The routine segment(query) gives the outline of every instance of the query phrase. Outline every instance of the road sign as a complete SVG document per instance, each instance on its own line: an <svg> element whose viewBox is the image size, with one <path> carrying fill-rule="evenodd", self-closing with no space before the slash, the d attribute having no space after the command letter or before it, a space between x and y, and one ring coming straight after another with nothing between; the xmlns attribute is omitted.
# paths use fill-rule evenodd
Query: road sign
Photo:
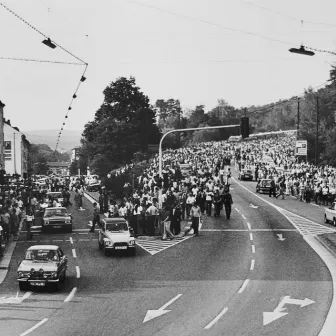
<svg viewBox="0 0 336 336"><path fill-rule="evenodd" d="M300 140L296 141L296 149L295 153L296 155L300 155L307 156L307 140Z"/></svg>

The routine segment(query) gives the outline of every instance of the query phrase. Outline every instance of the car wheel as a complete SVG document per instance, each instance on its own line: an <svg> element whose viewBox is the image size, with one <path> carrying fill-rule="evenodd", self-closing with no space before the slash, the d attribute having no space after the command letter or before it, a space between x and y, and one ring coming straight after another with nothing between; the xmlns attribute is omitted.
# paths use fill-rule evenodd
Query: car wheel
<svg viewBox="0 0 336 336"><path fill-rule="evenodd" d="M52 284L53 290L55 291L59 291L61 289L62 283L61 279L57 282Z"/></svg>
<svg viewBox="0 0 336 336"><path fill-rule="evenodd" d="M29 287L29 284L25 282L19 282L19 289L22 291L28 291Z"/></svg>
<svg viewBox="0 0 336 336"><path fill-rule="evenodd" d="M336 227L336 218L334 218L333 221L333 226Z"/></svg>
<svg viewBox="0 0 336 336"><path fill-rule="evenodd" d="M73 229L73 228L72 224L68 229L67 227L67 232L70 233L72 233Z"/></svg>
<svg viewBox="0 0 336 336"><path fill-rule="evenodd" d="M136 256L136 249L135 248L131 248L130 250L129 248L128 255L131 256Z"/></svg>
<svg viewBox="0 0 336 336"><path fill-rule="evenodd" d="M324 217L324 221L325 223L329 223L329 219L328 221L327 217L325 213Z"/></svg>
<svg viewBox="0 0 336 336"><path fill-rule="evenodd" d="M104 249L104 255L107 256L109 255L109 251L107 250L105 246L104 245L103 251Z"/></svg>

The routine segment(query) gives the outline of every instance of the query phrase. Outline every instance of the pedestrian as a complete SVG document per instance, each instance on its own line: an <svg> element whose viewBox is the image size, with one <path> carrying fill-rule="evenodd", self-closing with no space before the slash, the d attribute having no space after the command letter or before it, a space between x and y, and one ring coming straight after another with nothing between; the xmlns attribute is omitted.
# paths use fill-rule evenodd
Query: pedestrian
<svg viewBox="0 0 336 336"><path fill-rule="evenodd" d="M225 209L227 219L230 219L231 211L231 207L233 203L233 200L231 195L228 190L225 190L223 198L223 202Z"/></svg>
<svg viewBox="0 0 336 336"><path fill-rule="evenodd" d="M180 203L178 202L175 207L172 211L171 230L172 232L175 236L180 234L181 230L181 219L182 215Z"/></svg>
<svg viewBox="0 0 336 336"><path fill-rule="evenodd" d="M269 193L269 197L274 196L272 197L276 197L276 187L275 182L273 176L271 179Z"/></svg>
<svg viewBox="0 0 336 336"><path fill-rule="evenodd" d="M199 206L199 205L196 204L196 202L194 202L192 207L191 209L192 223L191 227L194 231L194 234L197 236L199 236L199 227L201 216L201 210Z"/></svg>
<svg viewBox="0 0 336 336"><path fill-rule="evenodd" d="M97 224L100 225L100 211L99 207L95 201L93 204L93 217L91 230L89 232L93 233L95 229L95 225Z"/></svg>
<svg viewBox="0 0 336 336"><path fill-rule="evenodd" d="M26 221L27 240L33 239L32 238L31 229L34 219L34 215L31 206L28 206L26 210L26 218L25 223Z"/></svg>

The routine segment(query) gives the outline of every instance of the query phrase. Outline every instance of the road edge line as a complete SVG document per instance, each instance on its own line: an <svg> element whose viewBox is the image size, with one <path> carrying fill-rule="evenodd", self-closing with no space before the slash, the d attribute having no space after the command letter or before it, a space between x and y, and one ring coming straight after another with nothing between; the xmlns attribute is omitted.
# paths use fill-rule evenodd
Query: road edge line
<svg viewBox="0 0 336 336"><path fill-rule="evenodd" d="M75 286L69 294L64 301L65 302L70 302L73 298L74 297L77 290L77 286L76 288Z"/></svg>

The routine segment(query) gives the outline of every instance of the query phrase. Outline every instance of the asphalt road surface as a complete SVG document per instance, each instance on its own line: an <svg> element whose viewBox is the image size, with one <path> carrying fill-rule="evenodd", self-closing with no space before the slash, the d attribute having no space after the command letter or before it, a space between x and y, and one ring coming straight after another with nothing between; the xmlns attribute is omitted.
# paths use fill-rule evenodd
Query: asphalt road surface
<svg viewBox="0 0 336 336"><path fill-rule="evenodd" d="M143 336L158 335L239 335L243 336L260 335L313 336L318 335L330 307L333 291L330 273L324 263L303 238L301 228L309 229L309 223L282 213L244 188L254 191L255 182L242 182L243 188L233 181L232 190L234 202L231 219L205 217L200 237L191 237L177 244L150 240L146 244L138 243L136 257L119 255L106 257L98 248L97 233L87 233L92 205L85 199L83 212L72 210L76 232L69 234L34 235L33 241L27 242L23 233L14 252L8 275L0 286L0 336L35 335L89 335ZM68 256L69 261L68 276L64 286L59 292L36 290L27 293L19 292L16 280L16 269L28 245L53 243L60 246ZM300 204L301 210L294 213L309 217L308 212L324 211L311 205ZM297 208L298 201L271 199L277 205L287 204L283 211ZM320 230L332 228L321 224ZM266 201L270 202L269 196L262 196ZM312 230L317 229L311 224Z"/></svg>

